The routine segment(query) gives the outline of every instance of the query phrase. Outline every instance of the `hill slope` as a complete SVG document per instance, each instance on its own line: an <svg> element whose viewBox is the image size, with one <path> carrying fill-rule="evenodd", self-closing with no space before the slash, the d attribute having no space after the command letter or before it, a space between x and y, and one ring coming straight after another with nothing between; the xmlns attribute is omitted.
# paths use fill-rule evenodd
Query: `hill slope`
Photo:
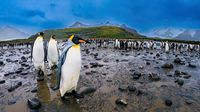
<svg viewBox="0 0 200 112"><path fill-rule="evenodd" d="M63 29L49 30L44 31L46 35L44 36L48 38L52 35L57 35L55 36L59 39L68 39L66 38L70 35L76 34L81 36L85 38L114 38L129 39L142 38L142 36L141 35L137 33L133 33L128 31L125 29L119 27L109 26L99 26L101 27L96 27L80 28L67 28ZM34 37L36 36L32 36L30 38Z"/></svg>

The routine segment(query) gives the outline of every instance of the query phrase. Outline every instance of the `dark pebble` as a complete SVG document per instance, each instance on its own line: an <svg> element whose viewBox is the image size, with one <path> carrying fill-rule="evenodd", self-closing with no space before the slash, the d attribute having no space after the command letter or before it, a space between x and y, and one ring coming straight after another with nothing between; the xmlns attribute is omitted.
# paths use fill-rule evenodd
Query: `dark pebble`
<svg viewBox="0 0 200 112"><path fill-rule="evenodd" d="M36 98L32 98L34 99L28 99L27 103L28 103L29 108L34 109L39 109L41 106L41 102Z"/></svg>
<svg viewBox="0 0 200 112"><path fill-rule="evenodd" d="M129 85L128 88L128 90L132 92L136 91L136 87L131 85Z"/></svg>
<svg viewBox="0 0 200 112"><path fill-rule="evenodd" d="M121 85L117 88L121 91L126 91L127 90L127 86L123 85Z"/></svg>
<svg viewBox="0 0 200 112"><path fill-rule="evenodd" d="M78 93L83 95L95 92L96 90L96 88L90 87L84 87L80 88L80 90L78 92Z"/></svg>
<svg viewBox="0 0 200 112"><path fill-rule="evenodd" d="M114 102L118 105L128 106L127 105L128 103L124 100L119 98Z"/></svg>
<svg viewBox="0 0 200 112"><path fill-rule="evenodd" d="M5 80L0 80L0 84L4 84L5 82Z"/></svg>
<svg viewBox="0 0 200 112"><path fill-rule="evenodd" d="M166 98L165 103L167 106L171 106L172 105L172 101L168 99L167 100Z"/></svg>

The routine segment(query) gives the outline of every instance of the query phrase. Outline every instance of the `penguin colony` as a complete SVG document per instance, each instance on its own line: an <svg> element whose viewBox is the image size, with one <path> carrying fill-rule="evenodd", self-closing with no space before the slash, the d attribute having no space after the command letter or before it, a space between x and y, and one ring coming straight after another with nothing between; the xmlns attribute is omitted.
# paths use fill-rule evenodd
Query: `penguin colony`
<svg viewBox="0 0 200 112"><path fill-rule="evenodd" d="M77 85L79 78L81 67L81 60L80 43L84 43L85 46L89 45L84 42L88 42L92 43L90 45L94 46L94 49L99 47L106 48L111 48L121 50L140 50L147 49L152 50L157 49L162 50L168 53L172 51L173 52L179 51L180 52L199 52L200 54L200 45L195 44L183 43L155 41L137 40L131 40L109 39L93 39L87 40L87 41L77 36L72 35L68 40L69 41L65 42L63 46L64 46L63 50L59 50L58 47L59 42L56 41L56 36L52 35L48 43L44 40L44 33L40 32L37 37L34 43L29 42L25 43L13 44L0 44L0 49L16 49L31 48L32 50L32 61L38 75L36 80L40 81L44 80L45 64L47 61L51 69L53 69L57 68L57 84L51 89L55 90L59 89L59 90L61 94L61 98L65 99L65 95L72 95L76 98L82 98L83 96L77 93L76 90Z"/></svg>

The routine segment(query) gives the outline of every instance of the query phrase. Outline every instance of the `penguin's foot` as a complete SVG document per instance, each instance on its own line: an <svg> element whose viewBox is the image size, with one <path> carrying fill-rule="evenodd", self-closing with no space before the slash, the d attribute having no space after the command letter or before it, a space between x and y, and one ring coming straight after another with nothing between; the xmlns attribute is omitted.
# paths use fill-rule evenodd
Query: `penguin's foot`
<svg viewBox="0 0 200 112"><path fill-rule="evenodd" d="M53 65L51 68L51 70L58 68L57 67L57 65Z"/></svg>
<svg viewBox="0 0 200 112"><path fill-rule="evenodd" d="M39 70L37 78L37 81L43 81L44 79L44 72L41 70Z"/></svg>
<svg viewBox="0 0 200 112"><path fill-rule="evenodd" d="M73 89L72 93L74 97L74 98L79 99L84 98L84 95L78 93L74 90Z"/></svg>
<svg viewBox="0 0 200 112"><path fill-rule="evenodd" d="M61 96L61 100L64 101L68 101L66 102L70 101L69 98L70 97L67 97L64 95L65 96Z"/></svg>
<svg viewBox="0 0 200 112"><path fill-rule="evenodd" d="M59 86L57 85L50 88L54 91L55 91L59 89Z"/></svg>

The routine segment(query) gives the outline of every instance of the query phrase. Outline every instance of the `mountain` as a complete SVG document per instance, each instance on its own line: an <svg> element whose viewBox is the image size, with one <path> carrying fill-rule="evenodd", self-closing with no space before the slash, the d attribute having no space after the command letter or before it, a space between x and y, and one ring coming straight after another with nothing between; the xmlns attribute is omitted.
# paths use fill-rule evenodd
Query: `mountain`
<svg viewBox="0 0 200 112"><path fill-rule="evenodd" d="M59 39L64 39L66 40L69 36L70 35L76 34L82 36L84 38L114 38L129 39L133 39L142 38L143 36L137 33L133 33L126 30L122 28L114 26L96 26L98 27L94 27L78 28L68 28L62 29L48 30L44 31L45 33L45 38L47 39L52 35L57 35L55 36ZM29 38L35 38L36 36L35 37L34 35Z"/></svg>
<svg viewBox="0 0 200 112"><path fill-rule="evenodd" d="M147 36L152 37L168 38L174 38L183 32L184 32L184 29L180 29L170 28L157 28L159 29L154 29L150 31L147 33L146 34Z"/></svg>
<svg viewBox="0 0 200 112"><path fill-rule="evenodd" d="M150 32L145 34L149 37L154 37L167 38L171 39L184 40L200 40L200 30L191 29L171 28L158 28L160 29L156 29L149 31Z"/></svg>
<svg viewBox="0 0 200 112"><path fill-rule="evenodd" d="M89 25L84 24L78 21L76 22L70 26L68 27L72 28L76 28L85 27L89 27Z"/></svg>
<svg viewBox="0 0 200 112"><path fill-rule="evenodd" d="M124 24L123 24L121 25L120 26L120 27L130 32L135 33L139 33L134 29L129 27Z"/></svg>
<svg viewBox="0 0 200 112"><path fill-rule="evenodd" d="M30 36L28 34L21 31L13 27L9 26L3 26L5 27L0 27L0 40L8 40L22 38L26 38Z"/></svg>

